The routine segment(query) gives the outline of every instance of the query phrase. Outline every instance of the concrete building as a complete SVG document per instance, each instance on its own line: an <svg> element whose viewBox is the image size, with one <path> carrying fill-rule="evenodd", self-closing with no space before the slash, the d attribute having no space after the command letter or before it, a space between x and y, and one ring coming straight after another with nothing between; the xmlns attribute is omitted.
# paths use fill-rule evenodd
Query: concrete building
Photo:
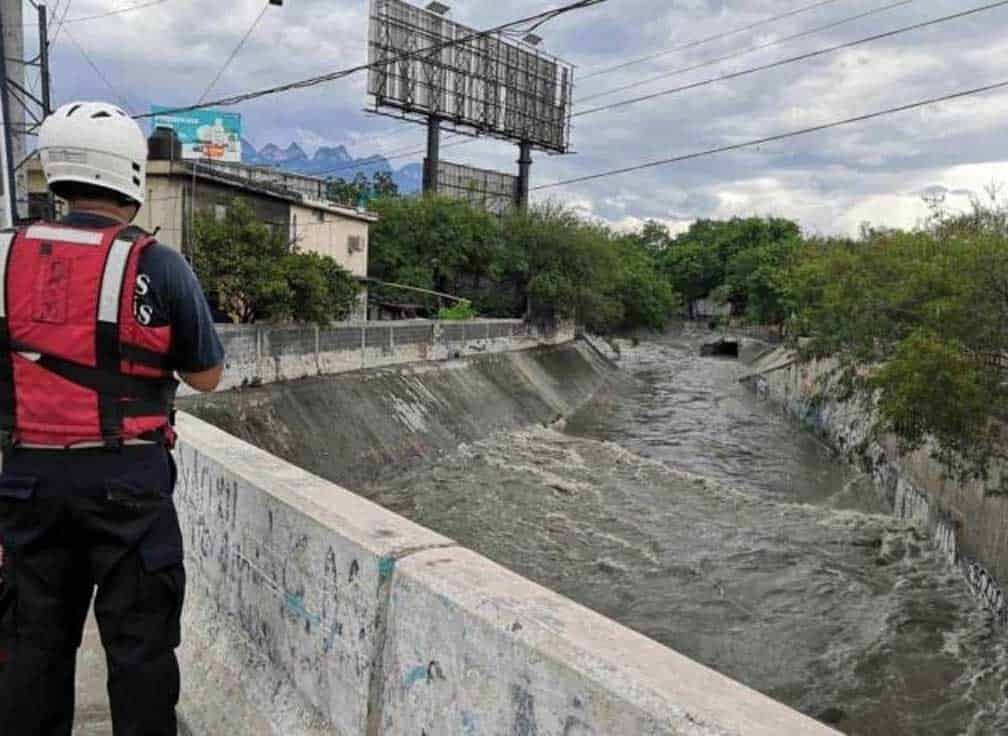
<svg viewBox="0 0 1008 736"><path fill-rule="evenodd" d="M275 231L283 232L299 250L330 256L361 282L361 302L353 319L366 319L369 233L370 225L378 220L376 214L324 200L325 180L239 165L172 160L151 160L148 167L147 200L137 217L136 224L151 232L156 232L160 240L188 254L192 241L193 222L195 213L211 213L222 219L235 198L245 199L260 220ZM29 187L33 204L33 216L40 217L44 214L46 187L39 162L35 159L29 167Z"/></svg>

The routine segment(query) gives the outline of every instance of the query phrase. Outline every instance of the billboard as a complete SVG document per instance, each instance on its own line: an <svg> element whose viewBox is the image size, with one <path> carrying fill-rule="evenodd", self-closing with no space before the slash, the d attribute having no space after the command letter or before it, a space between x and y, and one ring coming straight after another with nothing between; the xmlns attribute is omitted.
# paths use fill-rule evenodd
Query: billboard
<svg viewBox="0 0 1008 736"><path fill-rule="evenodd" d="M518 189L518 178L513 175L438 160L437 193L466 201L471 205L497 215L502 215L516 204Z"/></svg>
<svg viewBox="0 0 1008 736"><path fill-rule="evenodd" d="M483 34L401 0L370 0L369 65L368 93L373 112L391 112L423 122L434 116L455 130L485 134L520 143L527 142L547 152L567 153L574 68L527 45L493 34Z"/></svg>
<svg viewBox="0 0 1008 736"><path fill-rule="evenodd" d="M174 114L164 113L171 108L160 106L152 106L153 120L153 127L167 127L174 130L182 145L182 158L187 159L206 159L234 163L241 163L241 118L240 114L210 110L200 110Z"/></svg>

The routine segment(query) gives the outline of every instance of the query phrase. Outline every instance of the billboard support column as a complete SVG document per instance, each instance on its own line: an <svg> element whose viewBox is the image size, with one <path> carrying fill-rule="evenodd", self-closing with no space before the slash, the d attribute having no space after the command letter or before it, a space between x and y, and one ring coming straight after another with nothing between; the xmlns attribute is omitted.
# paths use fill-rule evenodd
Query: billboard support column
<svg viewBox="0 0 1008 736"><path fill-rule="evenodd" d="M440 156L440 118L431 115L428 120L428 131L427 152L423 177L423 194L436 194L438 189L438 172Z"/></svg>
<svg viewBox="0 0 1008 736"><path fill-rule="evenodd" d="M45 4L39 3L38 8L39 36L39 58L41 81L42 115L44 119L52 113L51 100L51 80L48 31L47 8Z"/></svg>
<svg viewBox="0 0 1008 736"><path fill-rule="evenodd" d="M39 64L41 80L42 116L43 121L52 114L51 88L50 49L48 30L47 6L39 2L38 7L39 33ZM55 195L49 190L46 199L46 207L45 218L51 220L56 220L56 204Z"/></svg>
<svg viewBox="0 0 1008 736"><path fill-rule="evenodd" d="M527 211L529 204L530 178L532 162L532 144L527 141L523 141L520 145L520 156L518 161L519 167L519 175L517 185L517 198L516 205L519 211L523 212Z"/></svg>

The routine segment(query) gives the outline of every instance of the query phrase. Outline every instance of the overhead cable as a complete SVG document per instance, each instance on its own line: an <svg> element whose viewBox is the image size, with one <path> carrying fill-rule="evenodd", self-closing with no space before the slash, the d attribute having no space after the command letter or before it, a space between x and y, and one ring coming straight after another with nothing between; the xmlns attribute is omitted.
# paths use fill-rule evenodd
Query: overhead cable
<svg viewBox="0 0 1008 736"><path fill-rule="evenodd" d="M203 103L229 66L248 40L266 13L270 6L270 2L267 2L246 32L226 60L213 79L204 91L199 100L199 103Z"/></svg>
<svg viewBox="0 0 1008 736"><path fill-rule="evenodd" d="M820 0L820 1L785 13L767 18L747 25L700 39L690 41L680 45L611 66L591 71L581 77L582 80L596 77L659 58L681 51L687 50L751 30L828 5L833 4L839 0Z"/></svg>
<svg viewBox="0 0 1008 736"><path fill-rule="evenodd" d="M770 42L755 45L739 51L689 66L680 68L604 91L576 99L574 104L579 104L584 102L647 85L668 78L711 66L756 52L781 45L785 43L807 37L901 7L911 4L917 0L900 0L889 4L798 33L782 37Z"/></svg>
<svg viewBox="0 0 1008 736"><path fill-rule="evenodd" d="M66 35L76 47L87 63L105 85L120 101L125 109L129 112L132 110L126 97L120 93L96 64L87 51L76 38L69 29L66 29Z"/></svg>
<svg viewBox="0 0 1008 736"><path fill-rule="evenodd" d="M150 0L150 1L93 15L70 18L66 18L64 13L63 23L72 24L93 21L136 11L166 3L169 0ZM31 27L33 26L37 27L38 23L29 23L25 26ZM37 6L33 0L32 4ZM54 16L57 10L54 9Z"/></svg>
<svg viewBox="0 0 1008 736"><path fill-rule="evenodd" d="M884 39L893 37L942 23L973 15L1008 5L1008 0L1000 0L992 3L938 18L866 37L849 42L818 50L740 71L731 73L654 93L576 112L571 117L576 118L623 107L720 82L747 76L759 72L788 65Z"/></svg>
<svg viewBox="0 0 1008 736"><path fill-rule="evenodd" d="M844 119L735 144L722 146L697 152L579 177L534 187L533 190L542 190L595 180L701 158L713 155L742 149L870 120L877 118L1000 89L1008 88L1008 80L998 82L916 102Z"/></svg>
<svg viewBox="0 0 1008 736"><path fill-rule="evenodd" d="M366 63L345 69L268 88L167 110L157 114L178 114L213 107L231 106L243 102L287 91L310 88L324 83L339 80L370 69L386 66L430 55L447 48L463 44L475 39L491 35L512 27L534 22L551 20L567 13L601 4L608 0L578 0L563 6L513 21L482 31L476 31L467 35L387 59ZM154 112L133 116L138 119L152 117Z"/></svg>

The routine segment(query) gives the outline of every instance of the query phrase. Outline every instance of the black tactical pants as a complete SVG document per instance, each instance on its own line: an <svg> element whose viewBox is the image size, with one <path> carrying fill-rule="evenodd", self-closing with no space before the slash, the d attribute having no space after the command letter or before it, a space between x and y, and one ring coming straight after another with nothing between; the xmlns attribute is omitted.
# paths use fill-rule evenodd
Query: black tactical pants
<svg viewBox="0 0 1008 736"><path fill-rule="evenodd" d="M180 640L180 617L185 586L181 535L172 497L176 472L170 454L160 446L126 447L119 453L102 450L51 451L15 450L5 456L0 484L0 542L4 549L4 576L10 588L10 604L0 622L0 647L7 646L7 665L0 667L0 736L70 736L73 723L76 655L92 598L109 667L108 690L115 736L175 736L177 729L175 711L179 695L179 673L174 651Z"/></svg>

